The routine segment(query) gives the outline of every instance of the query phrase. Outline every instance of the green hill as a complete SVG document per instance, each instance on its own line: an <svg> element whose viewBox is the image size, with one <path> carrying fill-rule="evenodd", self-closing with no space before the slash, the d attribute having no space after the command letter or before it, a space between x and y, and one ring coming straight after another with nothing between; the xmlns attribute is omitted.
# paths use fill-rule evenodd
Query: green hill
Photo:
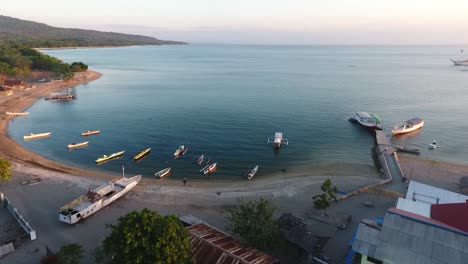
<svg viewBox="0 0 468 264"><path fill-rule="evenodd" d="M22 45L39 48L54 47L64 47L117 46L144 45L158 45L187 44L182 42L160 40L152 37L109 32L103 32L99 31L70 28L63 28L53 27L45 24L4 16L0 16L0 44L7 44Z"/></svg>

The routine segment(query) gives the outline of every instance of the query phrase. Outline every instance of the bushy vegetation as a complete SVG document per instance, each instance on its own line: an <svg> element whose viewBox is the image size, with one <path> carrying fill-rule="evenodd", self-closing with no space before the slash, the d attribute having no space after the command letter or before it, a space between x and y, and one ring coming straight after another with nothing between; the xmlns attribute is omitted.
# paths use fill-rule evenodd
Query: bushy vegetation
<svg viewBox="0 0 468 264"><path fill-rule="evenodd" d="M108 226L111 230L110 234L103 242L103 251L109 258L111 263L132 263L136 264L141 263L187 264L192 263L191 256L191 245L188 231L185 229L176 216L162 216L146 208L141 211L133 211L124 216L119 218L117 224ZM105 261L101 260L98 262L102 263Z"/></svg>
<svg viewBox="0 0 468 264"><path fill-rule="evenodd" d="M72 78L74 73L87 70L88 66L81 62L75 62L70 65L70 64L65 63L58 59L44 54L31 48L24 46L10 45L0 46L0 75L23 77L30 75L32 71L37 70L46 71L50 71L54 73L55 77L61 78L66 80Z"/></svg>
<svg viewBox="0 0 468 264"><path fill-rule="evenodd" d="M275 208L270 200L261 198L261 199L254 201L244 201L239 199L238 204L235 208L229 210L229 217L228 215L229 222L228 229L239 236L242 242L248 246L254 247L261 250L276 248L279 238L280 238L279 227L273 216L274 216Z"/></svg>
<svg viewBox="0 0 468 264"><path fill-rule="evenodd" d="M0 159L0 181L9 181L12 175L10 168L11 170L11 164L8 160Z"/></svg>

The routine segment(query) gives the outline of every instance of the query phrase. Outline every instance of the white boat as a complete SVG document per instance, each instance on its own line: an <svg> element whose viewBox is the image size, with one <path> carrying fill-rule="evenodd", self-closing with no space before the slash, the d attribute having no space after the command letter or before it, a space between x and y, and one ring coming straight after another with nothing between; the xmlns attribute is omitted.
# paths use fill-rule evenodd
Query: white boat
<svg viewBox="0 0 468 264"><path fill-rule="evenodd" d="M413 118L402 123L397 123L393 129L392 128L392 133L395 135L407 133L414 131L423 127L424 125L424 121L421 119L417 118Z"/></svg>
<svg viewBox="0 0 468 264"><path fill-rule="evenodd" d="M197 163L199 164L197 165L202 165L204 161L205 158L203 154L198 158Z"/></svg>
<svg viewBox="0 0 468 264"><path fill-rule="evenodd" d="M167 167L169 168L166 168L154 174L156 176L154 177L161 178L162 178L169 175L171 171L171 167Z"/></svg>
<svg viewBox="0 0 468 264"><path fill-rule="evenodd" d="M120 157L124 155L125 151L119 151L121 152L117 152L112 154L108 156L107 155L103 155L103 156L95 160L97 161L94 162L98 163L101 163L107 161Z"/></svg>
<svg viewBox="0 0 468 264"><path fill-rule="evenodd" d="M430 144L429 145L429 149L435 149L437 145L436 141L434 141Z"/></svg>
<svg viewBox="0 0 468 264"><path fill-rule="evenodd" d="M287 146L288 145L288 141L287 139L283 139L283 133L281 132L276 132L275 135L274 139L268 138L267 143L273 142L274 143L274 147L275 149L279 149L284 142Z"/></svg>
<svg viewBox="0 0 468 264"><path fill-rule="evenodd" d="M72 149L82 147L84 147L88 145L89 141L85 141L87 142L75 143L73 143L68 145L68 149Z"/></svg>
<svg viewBox="0 0 468 264"><path fill-rule="evenodd" d="M253 169L248 171L247 175L247 179L250 180L252 179L257 172L259 167L259 165L256 165Z"/></svg>
<svg viewBox="0 0 468 264"><path fill-rule="evenodd" d="M23 137L24 140L37 139L47 137L51 135L51 132L48 132L44 133L40 133L38 134L30 133L30 135L26 136Z"/></svg>
<svg viewBox="0 0 468 264"><path fill-rule="evenodd" d="M464 60L458 60L450 59L454 65L455 66L468 66L468 59Z"/></svg>
<svg viewBox="0 0 468 264"><path fill-rule="evenodd" d="M59 209L59 220L69 224L74 224L82 220L95 213L101 209L124 195L137 185L141 178L141 175L137 175L130 178L120 177L109 182L93 190L89 189L87 194L83 195Z"/></svg>
<svg viewBox="0 0 468 264"><path fill-rule="evenodd" d="M29 112L7 112L4 114L8 115L17 116L22 116L29 115Z"/></svg>
<svg viewBox="0 0 468 264"><path fill-rule="evenodd" d="M177 157L178 157L184 153L185 151L185 147L184 145L180 145L178 149L174 152L174 156Z"/></svg>
<svg viewBox="0 0 468 264"><path fill-rule="evenodd" d="M214 163L210 165L206 168L203 171L203 172L205 175L213 173L216 170L217 166L217 162Z"/></svg>

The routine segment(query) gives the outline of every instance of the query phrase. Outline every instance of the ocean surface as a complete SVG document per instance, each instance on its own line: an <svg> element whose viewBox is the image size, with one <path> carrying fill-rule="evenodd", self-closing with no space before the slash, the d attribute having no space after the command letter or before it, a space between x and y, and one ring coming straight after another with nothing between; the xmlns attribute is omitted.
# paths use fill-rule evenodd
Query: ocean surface
<svg viewBox="0 0 468 264"><path fill-rule="evenodd" d="M395 123L415 117L424 118L426 125L421 131L394 138L395 143L422 149L420 157L468 165L468 71L451 65L449 58L455 57L461 47L425 46L396 47L374 46L271 46L249 45L199 45L92 49L50 50L42 51L66 62L82 61L103 75L99 80L67 90L79 98L73 101L59 102L40 100L29 109L30 116L16 118L9 126L9 134L24 147L53 160L89 169L119 173L123 164L126 174L142 174L147 178L163 168L172 166L172 179L189 178L240 179L247 170L259 163L260 169L256 177L265 177L269 174L296 167L332 166L339 163L348 163L365 166L374 165L371 152L375 140L370 133L347 120L355 112L361 110L376 113L381 117L387 129L391 129ZM210 163L217 162L219 166L216 174L204 176L195 160L201 153L211 158ZM266 140L280 130L290 142L277 153ZM127 151L123 158L97 166L93 160L105 154L121 151ZM49 139L23 142L24 135L49 131L53 133ZM139 163L132 161L132 156L149 147L153 148L151 154ZM90 140L89 147L70 151L65 147L70 143ZM179 159L175 160L172 154L182 143L190 149ZM102 130L101 135L83 138L79 134L88 130ZM437 150L429 150L428 146L434 139L438 142Z"/></svg>

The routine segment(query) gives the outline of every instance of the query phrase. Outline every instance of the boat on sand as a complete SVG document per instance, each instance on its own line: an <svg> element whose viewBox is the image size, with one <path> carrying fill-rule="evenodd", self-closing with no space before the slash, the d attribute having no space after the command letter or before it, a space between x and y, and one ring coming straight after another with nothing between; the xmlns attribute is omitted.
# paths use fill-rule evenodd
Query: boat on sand
<svg viewBox="0 0 468 264"><path fill-rule="evenodd" d="M73 143L68 145L68 149L72 149L77 148L84 147L88 146L89 141L84 142L78 143Z"/></svg>
<svg viewBox="0 0 468 264"><path fill-rule="evenodd" d="M23 139L25 140L38 139L48 137L51 135L51 132L48 132L44 133L40 133L38 134L30 133L30 135L24 136Z"/></svg>
<svg viewBox="0 0 468 264"><path fill-rule="evenodd" d="M421 119L417 118L413 118L402 123L397 123L393 129L392 130L393 135L395 135L407 133L414 131L423 127L424 125L424 121Z"/></svg>
<svg viewBox="0 0 468 264"><path fill-rule="evenodd" d="M115 179L100 186L93 190L89 188L87 194L81 196L60 208L58 212L60 221L70 224L74 224L88 217L113 202L127 193L138 184L142 176L141 175L137 175L130 178L120 177Z"/></svg>
<svg viewBox="0 0 468 264"><path fill-rule="evenodd" d="M416 148L410 148L403 146L395 145L396 150L402 152L417 154L420 154L420 149Z"/></svg>
<svg viewBox="0 0 468 264"><path fill-rule="evenodd" d="M94 131L89 131L81 133L82 136L90 136L100 134L100 131L98 130Z"/></svg>
<svg viewBox="0 0 468 264"><path fill-rule="evenodd" d="M252 179L257 172L259 167L259 165L256 165L253 169L248 171L247 174L247 179L250 180Z"/></svg>
<svg viewBox="0 0 468 264"><path fill-rule="evenodd" d="M103 155L103 156L97 159L96 158L96 163L100 163L114 159L118 158L124 155L125 151L119 151L121 152L117 152L112 154L108 156L107 155Z"/></svg>
<svg viewBox="0 0 468 264"><path fill-rule="evenodd" d="M24 116L29 115L29 112L7 112L4 114L8 115L17 116Z"/></svg>
<svg viewBox="0 0 468 264"><path fill-rule="evenodd" d="M151 150L151 148L148 148L144 150L143 151L136 155L135 155L133 159L136 161L149 154Z"/></svg>
<svg viewBox="0 0 468 264"><path fill-rule="evenodd" d="M169 175L171 171L171 167L167 167L169 168L166 168L154 174L156 176L154 177L161 178L165 177Z"/></svg>

